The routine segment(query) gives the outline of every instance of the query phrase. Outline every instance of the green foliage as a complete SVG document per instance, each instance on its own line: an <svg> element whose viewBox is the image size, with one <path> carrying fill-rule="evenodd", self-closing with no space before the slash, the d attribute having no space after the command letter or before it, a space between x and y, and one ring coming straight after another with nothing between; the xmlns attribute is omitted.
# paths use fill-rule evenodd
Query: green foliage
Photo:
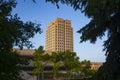
<svg viewBox="0 0 120 80"><path fill-rule="evenodd" d="M83 80L87 78L92 76L95 72L94 70L91 70L91 66L90 61L85 60L80 62L79 60L79 56L78 58L75 52L71 52L67 50L68 51L60 52L52 52L52 54L51 55L47 54L45 54L42 46L41 46L35 51L34 56L34 60L33 58L34 64L34 69L33 73L36 75L40 76L40 74L42 78L43 75L42 74L44 71L45 66L49 65L47 64L52 64L53 67L52 72L54 74L50 74L54 77L52 78L56 80L58 75L57 74L59 71L60 67L64 67L66 72L64 75L64 78L71 79L72 75L77 74L75 75L79 75L81 80Z"/></svg>
<svg viewBox="0 0 120 80"><path fill-rule="evenodd" d="M56 75L59 69L62 64L62 52L52 52L52 55L50 55L50 60L53 64L53 71L52 69L53 75L53 79L57 80L56 79Z"/></svg>
<svg viewBox="0 0 120 80"><path fill-rule="evenodd" d="M21 65L26 64L23 62L25 62L23 58L18 55L18 53L12 50L13 46L17 46L21 48L21 49L25 46L29 48L33 47L33 46L30 40L29 39L33 37L34 37L35 34L39 32L40 33L41 33L41 29L38 27L41 25L30 22L24 22L21 20L20 19L17 15L18 14L12 15L11 16L11 12L14 7L15 9L16 4L15 0L0 0L0 80L21 80L21 76L19 75L22 68L21 69Z"/></svg>
<svg viewBox="0 0 120 80"><path fill-rule="evenodd" d="M56 52L53 52L50 56L49 58L51 63L53 63L53 71L52 69L53 75L53 79L55 79L56 80L57 78L56 74L58 73L60 67L63 66L65 66L63 67L67 70L64 70L68 73L66 74L70 74L69 77L71 77L73 71L74 72L79 72L80 70L80 65L79 58L77 57L75 52L66 51L62 52L58 52L60 51Z"/></svg>
<svg viewBox="0 0 120 80"><path fill-rule="evenodd" d="M97 70L93 70L91 69L91 65L90 61L85 60L81 62L81 67L82 65L81 72L81 80L86 80L84 79L90 78L95 74Z"/></svg>
<svg viewBox="0 0 120 80"><path fill-rule="evenodd" d="M14 1L15 0L9 0L11 1L7 0L9 1L2 0L0 3L0 27L1 25L0 30L0 48L4 46L6 48L10 48L14 46L19 46L17 47L23 48L23 46L28 46L26 47L31 48L32 46L31 40L30 42L29 39L30 38L34 37L35 33L39 32L41 33L39 26L41 25L30 22L27 22L25 23L21 20L20 19L17 15L18 14L12 15L11 16L11 12L12 8L14 8L16 4Z"/></svg>
<svg viewBox="0 0 120 80"><path fill-rule="evenodd" d="M102 70L98 72L102 72L98 74L100 75L101 73L102 80L107 80L105 79L112 80L110 79L118 80L120 75L119 71L118 71L120 67L120 44L119 46L120 42L120 22L119 24L120 18L120 14L119 16L120 10L120 1L118 0L112 1L114 0L106 0L102 1L102 0L98 2L97 0L92 0L96 3L93 4L92 2L88 2L88 4L86 4L86 6L84 10L84 12L88 17L92 18L90 22L84 27L80 30L77 32L82 33L81 39L81 43L83 41L89 40L94 43L97 39L97 37L102 38L102 35L103 37L106 31L107 31L108 38L104 43L104 50L106 50L106 54L107 58L106 59L106 63L104 64L102 69L99 70ZM108 73L109 71L109 75Z"/></svg>
<svg viewBox="0 0 120 80"><path fill-rule="evenodd" d="M80 62L79 64L79 56L78 58L75 52L65 51L63 55L64 60L63 61L64 67L65 65L66 70L71 71L75 70L75 69L79 68L80 64L79 66Z"/></svg>
<svg viewBox="0 0 120 80"><path fill-rule="evenodd" d="M58 9L59 7L59 3L66 4L66 5L70 5L76 10L82 8L80 7L81 5L81 0L44 0L47 2L51 2L51 3L56 5ZM85 2L86 0L83 1Z"/></svg>
<svg viewBox="0 0 120 80"><path fill-rule="evenodd" d="M44 67L43 60L43 58L44 54L43 56L44 51L42 46L41 46L36 50L35 51L33 61L34 66L33 64L34 67L34 71L32 72L36 75L40 74L44 69L45 65Z"/></svg>
<svg viewBox="0 0 120 80"><path fill-rule="evenodd" d="M1 62L0 67L0 80L17 80L15 79L20 80L21 80L21 76L19 75L21 68L22 70L22 65L25 65L26 61L25 63L26 60L25 60L15 52L9 52L5 51L1 53L0 54L0 64Z"/></svg>

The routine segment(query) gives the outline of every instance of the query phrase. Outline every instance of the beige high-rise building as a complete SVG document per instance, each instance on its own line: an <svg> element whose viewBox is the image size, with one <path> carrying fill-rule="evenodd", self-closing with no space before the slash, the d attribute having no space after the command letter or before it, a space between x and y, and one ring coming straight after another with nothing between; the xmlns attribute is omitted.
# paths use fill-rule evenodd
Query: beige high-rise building
<svg viewBox="0 0 120 80"><path fill-rule="evenodd" d="M46 48L45 46L47 52L48 51L52 51L50 52L57 51L63 51L68 50L73 51L73 28L71 26L71 21L69 20L65 20L61 18L56 18L55 20L48 24L48 26L46 32Z"/></svg>

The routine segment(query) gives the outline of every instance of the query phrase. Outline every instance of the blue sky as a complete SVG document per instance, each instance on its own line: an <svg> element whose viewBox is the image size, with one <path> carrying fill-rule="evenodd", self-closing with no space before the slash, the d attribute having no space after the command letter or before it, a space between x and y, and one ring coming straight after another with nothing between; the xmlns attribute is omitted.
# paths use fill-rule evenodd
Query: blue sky
<svg viewBox="0 0 120 80"><path fill-rule="evenodd" d="M31 40L36 49L41 45L45 47L45 34L48 23L49 23L55 19L55 18L59 17L64 19L68 19L71 20L74 33L74 50L80 58L80 60L84 60L85 59L96 62L104 62L105 60L105 55L104 57L105 52L102 51L103 47L102 44L103 46L103 42L105 39L104 37L103 40L99 40L95 43L97 44L92 44L88 41L86 42L80 43L80 34L77 33L77 29L78 30L82 27L86 25L90 20L91 19L89 19L82 13L78 10L76 11L74 11L72 7L64 5L60 5L60 9L56 9L58 8L54 5L50 3L45 3L45 0L36 0L37 2L38 3L33 3L32 0L17 0L18 3L15 9L13 9L12 14L13 14L17 13L18 15L21 19L22 20L26 22L27 21L31 21L36 23L40 23L41 24L41 28L43 32L42 34L36 34L36 36L32 39Z"/></svg>

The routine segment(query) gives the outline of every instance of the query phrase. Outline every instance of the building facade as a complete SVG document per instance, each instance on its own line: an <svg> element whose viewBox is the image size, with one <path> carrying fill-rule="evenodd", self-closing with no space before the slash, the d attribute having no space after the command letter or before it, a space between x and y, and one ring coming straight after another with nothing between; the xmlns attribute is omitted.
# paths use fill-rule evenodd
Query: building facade
<svg viewBox="0 0 120 80"><path fill-rule="evenodd" d="M103 64L103 62L91 62L91 69L94 70L98 70Z"/></svg>
<svg viewBox="0 0 120 80"><path fill-rule="evenodd" d="M39 80L37 79L38 77L34 75L35 76L32 75L34 67L33 66L33 57L34 59L33 55L35 51L36 50L22 49L23 50L15 48L14 47L13 51L17 51L20 56L28 60L28 64L26 65L22 65L22 70L20 74L21 77L25 80ZM91 69L94 70L98 70L103 64L103 62L91 62ZM44 73L47 73L48 71L48 73L52 72L53 68L53 65L55 64L53 64L49 62L50 63L45 64L44 71ZM60 66L59 68L59 72L63 73L61 72L63 72L64 75L66 72L66 68L64 66ZM53 76L52 78L50 74L50 76L48 75L46 75L44 74L44 80L53 80ZM65 79L60 79L63 80Z"/></svg>
<svg viewBox="0 0 120 80"><path fill-rule="evenodd" d="M48 24L48 26L46 32L46 45L45 50L48 51L53 51L51 52L56 51L63 51L68 50L73 51L73 28L71 26L71 21L69 20L65 20L61 18L56 18L55 20Z"/></svg>

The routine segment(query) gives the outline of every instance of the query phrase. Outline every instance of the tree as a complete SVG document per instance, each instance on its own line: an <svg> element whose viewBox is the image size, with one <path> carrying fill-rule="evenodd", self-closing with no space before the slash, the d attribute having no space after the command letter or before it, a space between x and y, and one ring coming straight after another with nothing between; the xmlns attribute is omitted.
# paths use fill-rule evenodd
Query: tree
<svg viewBox="0 0 120 80"><path fill-rule="evenodd" d="M76 10L81 10L81 12L85 14L87 17L91 19L89 23L82 27L78 32L78 33L82 34L80 38L82 43L89 40L91 43L95 43L98 38L102 39L106 32L107 36L107 40L105 41L104 42L104 51L106 51L106 61L103 65L99 72L100 72L99 75L102 74L100 75L105 74L102 76L100 76L100 79L101 80L107 80L105 79L112 80L119 80L120 78L120 74L119 70L120 66L120 33L120 14L119 16L120 10L120 0L98 0L100 1L96 0L46 0L46 2L50 2L57 5L59 8L59 3L70 5ZM110 72L109 74L107 73ZM98 80L99 78L97 79Z"/></svg>
<svg viewBox="0 0 120 80"><path fill-rule="evenodd" d="M59 69L62 64L62 52L53 52L51 56L50 55L50 59L53 64L53 71L52 69L53 75L53 79L56 80L57 80L56 75Z"/></svg>
<svg viewBox="0 0 120 80"><path fill-rule="evenodd" d="M86 60L80 62L81 66L81 70L80 73L81 75L80 76L81 80L85 80L90 78L95 74L97 70L92 70L91 67L91 62Z"/></svg>
<svg viewBox="0 0 120 80"><path fill-rule="evenodd" d="M53 73L53 79L56 80L57 80L57 75L56 77L58 70L59 72L59 69L62 65L64 67L66 72L68 73L64 75L69 75L65 77L69 79L71 79L72 73L74 72L78 73L76 72L79 72L81 67L80 66L79 58L77 56L75 52L71 52L67 50L68 51L61 52L63 51L53 52L51 56L50 54L50 59L53 64L53 71L52 69Z"/></svg>
<svg viewBox="0 0 120 80"><path fill-rule="evenodd" d="M43 58L44 54L44 51L42 46L40 46L35 52L34 54L33 61L34 70L33 71L34 74L37 75L37 79L40 80L40 74L44 74L43 73L45 65L43 64L44 56ZM43 75L42 76L42 80L43 80Z"/></svg>
<svg viewBox="0 0 120 80"><path fill-rule="evenodd" d="M80 68L79 56L78 58L75 52L71 52L67 50L67 52L66 50L63 54L63 64L65 68L68 75L69 75L68 78L69 79L70 79L73 72L79 72L81 67Z"/></svg>
<svg viewBox="0 0 120 80"><path fill-rule="evenodd" d="M20 19L17 15L18 14L12 15L11 16L11 12L14 7L15 9L16 4L18 4L14 1L16 0L1 0L0 3L0 64L1 62L0 67L0 80L21 80L21 76L19 75L22 68L22 66L24 63L24 59L21 59L23 58L19 56L17 52L12 50L14 46L17 46L21 48L21 49L25 46L29 48L33 47L32 43L29 39L33 37L34 37L35 34L39 32L40 33L41 33L41 29L38 27L41 25L30 22L24 22L21 20Z"/></svg>
<svg viewBox="0 0 120 80"><path fill-rule="evenodd" d="M1 53L0 54L0 64L1 62L0 67L0 80L17 80L15 79L20 80L22 80L20 75L19 74L22 68L22 65L25 65L26 63L24 59L20 56L19 56L17 52L11 52L5 51Z"/></svg>

